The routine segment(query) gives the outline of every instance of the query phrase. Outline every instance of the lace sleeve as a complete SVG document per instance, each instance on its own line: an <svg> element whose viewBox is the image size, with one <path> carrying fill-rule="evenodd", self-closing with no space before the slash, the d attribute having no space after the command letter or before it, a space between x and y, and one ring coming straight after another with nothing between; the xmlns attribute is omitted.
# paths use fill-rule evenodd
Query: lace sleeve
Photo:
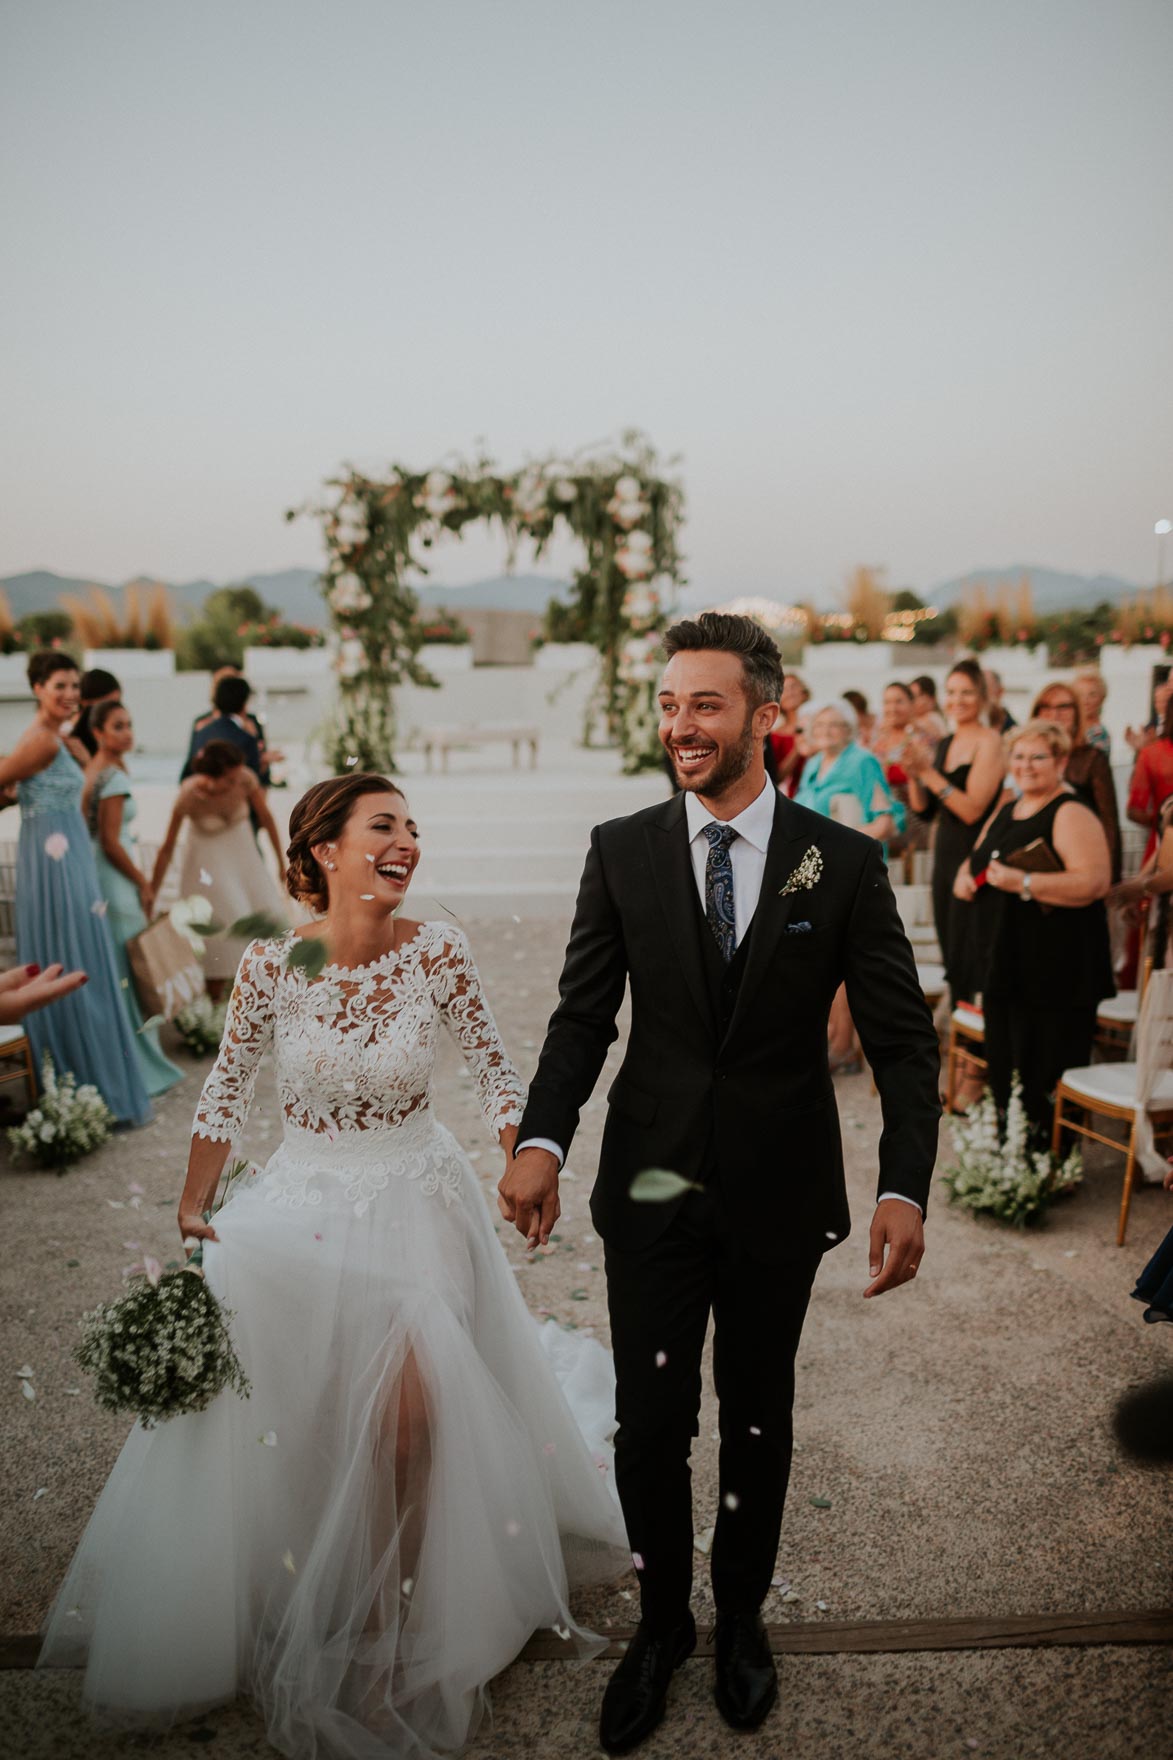
<svg viewBox="0 0 1173 1760"><path fill-rule="evenodd" d="M484 994L468 941L461 931L452 929L446 937L437 965L437 1000L476 1082L485 1118L495 1138L506 1125L520 1123L526 1092L515 1068L509 1060Z"/></svg>
<svg viewBox="0 0 1173 1760"><path fill-rule="evenodd" d="M240 1138L251 1105L261 1056L273 1039L275 987L281 962L274 942L254 941L248 945L240 963L229 1004L224 1033L216 1061L205 1082L193 1121L192 1135L232 1143Z"/></svg>

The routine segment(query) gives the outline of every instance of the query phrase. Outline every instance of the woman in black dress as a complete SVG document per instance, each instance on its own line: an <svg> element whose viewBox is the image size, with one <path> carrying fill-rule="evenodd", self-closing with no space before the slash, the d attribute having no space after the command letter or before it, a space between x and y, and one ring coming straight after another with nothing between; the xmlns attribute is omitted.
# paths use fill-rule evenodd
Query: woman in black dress
<svg viewBox="0 0 1173 1760"><path fill-rule="evenodd" d="M989 1084L1000 1113L1008 1107L1013 1071L1021 1077L1024 1105L1035 1139L1045 1146L1050 1134L1053 1090L1064 1069L1089 1063L1097 1006L1114 991L1104 898L1111 884L1111 858L1099 818L1077 798L1063 776L1071 741L1054 723L1034 719L1015 732L1010 752L1011 774L1021 793L990 816L954 886L959 909L976 922L984 969L980 972ZM1058 864L1054 871L1019 868L1005 859L1038 843L1042 860Z"/></svg>
<svg viewBox="0 0 1173 1760"><path fill-rule="evenodd" d="M955 731L940 741L932 758L917 742L911 743L901 761L909 779L909 804L922 819L936 819L931 884L935 926L953 1004L973 1000L980 987L973 915L958 904L953 893L955 877L974 845L978 830L1000 795L1006 769L999 735L981 721L986 702L986 688L980 667L971 659L956 663L946 681L945 707ZM979 1093L981 1084L970 1080L956 1096L961 1110Z"/></svg>

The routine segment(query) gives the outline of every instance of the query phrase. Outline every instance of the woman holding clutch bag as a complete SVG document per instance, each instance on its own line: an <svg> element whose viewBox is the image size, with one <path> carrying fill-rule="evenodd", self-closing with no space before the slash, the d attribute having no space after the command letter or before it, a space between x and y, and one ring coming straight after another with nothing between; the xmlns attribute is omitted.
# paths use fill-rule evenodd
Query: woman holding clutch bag
<svg viewBox="0 0 1173 1760"><path fill-rule="evenodd" d="M1044 1145L1049 1139L1053 1090L1064 1069L1088 1064L1098 1004L1114 991L1104 899L1111 882L1111 858L1103 827L1096 815L1076 798L1063 776L1071 741L1051 722L1033 719L1013 734L1009 752L1011 776L1021 793L986 820L969 861L960 868L954 888L957 900L980 912L978 940L986 955L982 989L989 1084L1000 1112L1006 1111L1014 1071L1021 1077L1024 1106L1034 1134Z"/></svg>

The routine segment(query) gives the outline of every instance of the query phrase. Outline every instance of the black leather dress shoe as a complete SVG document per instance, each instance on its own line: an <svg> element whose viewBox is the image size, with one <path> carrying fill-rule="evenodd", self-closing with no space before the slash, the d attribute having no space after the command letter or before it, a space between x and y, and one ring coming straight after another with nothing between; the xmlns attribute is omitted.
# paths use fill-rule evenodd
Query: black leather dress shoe
<svg viewBox="0 0 1173 1760"><path fill-rule="evenodd" d="M715 1696L717 1707L727 1723L738 1730L754 1730L761 1724L776 1701L778 1689L777 1672L763 1625L757 1616L718 1613L714 1634L714 1645L716 1661Z"/></svg>
<svg viewBox="0 0 1173 1760"><path fill-rule="evenodd" d="M686 1621L667 1634L653 1634L641 1623L605 1690L600 1719L600 1744L608 1754L625 1754L647 1737L663 1718L672 1673L692 1654L696 1644L696 1625L690 1613Z"/></svg>

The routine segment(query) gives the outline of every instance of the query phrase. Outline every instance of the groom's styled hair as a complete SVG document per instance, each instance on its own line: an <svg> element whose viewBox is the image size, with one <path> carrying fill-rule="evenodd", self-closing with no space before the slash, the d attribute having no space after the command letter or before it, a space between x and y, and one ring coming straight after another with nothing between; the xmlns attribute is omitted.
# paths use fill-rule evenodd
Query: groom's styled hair
<svg viewBox="0 0 1173 1760"><path fill-rule="evenodd" d="M662 638L663 651L669 660L680 651L718 651L736 654L741 658L746 693L751 710L767 703L780 702L783 680L782 658L778 647L763 627L751 618L737 614L709 611L670 626Z"/></svg>

